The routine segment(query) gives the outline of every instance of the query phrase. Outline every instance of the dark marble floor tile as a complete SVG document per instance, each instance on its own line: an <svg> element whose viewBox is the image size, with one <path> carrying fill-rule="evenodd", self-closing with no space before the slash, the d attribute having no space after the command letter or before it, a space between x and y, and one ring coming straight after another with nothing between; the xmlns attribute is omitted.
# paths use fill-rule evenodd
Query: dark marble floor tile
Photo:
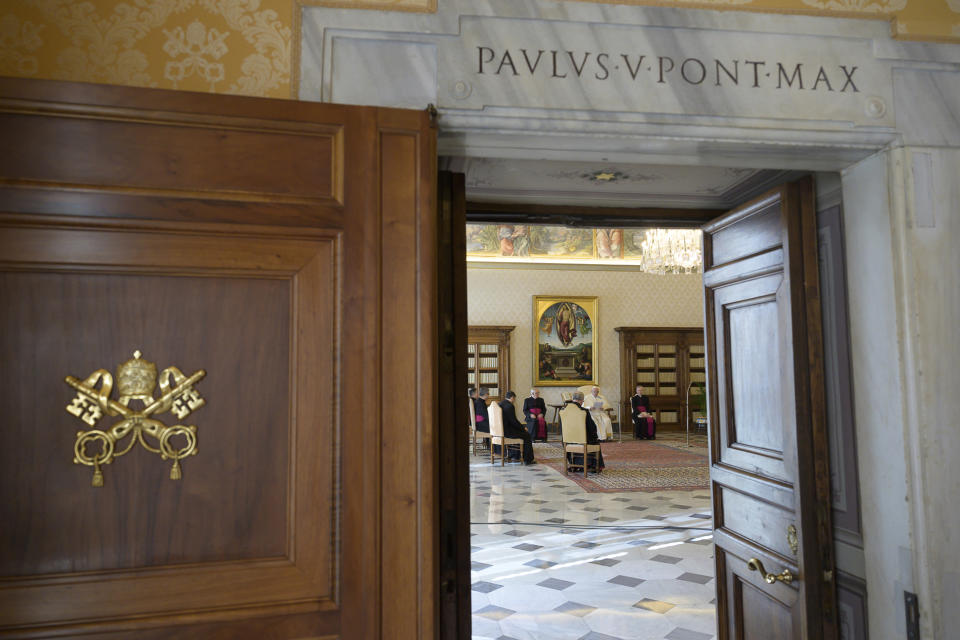
<svg viewBox="0 0 960 640"><path fill-rule="evenodd" d="M644 579L623 575L619 575L608 580L607 582L633 588L644 582Z"/></svg>
<svg viewBox="0 0 960 640"><path fill-rule="evenodd" d="M485 581L479 581L474 583L473 582L471 589L482 593L489 593L503 587L503 585L498 584Z"/></svg>
<svg viewBox="0 0 960 640"><path fill-rule="evenodd" d="M541 582L537 583L537 585L542 587L561 591L575 584L574 582L553 578L549 578Z"/></svg>

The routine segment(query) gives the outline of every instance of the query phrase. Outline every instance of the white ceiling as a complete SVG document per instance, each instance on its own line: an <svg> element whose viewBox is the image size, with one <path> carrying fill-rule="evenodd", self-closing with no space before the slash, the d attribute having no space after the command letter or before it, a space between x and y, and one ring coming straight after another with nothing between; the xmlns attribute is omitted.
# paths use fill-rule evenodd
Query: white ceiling
<svg viewBox="0 0 960 640"><path fill-rule="evenodd" d="M550 160L446 157L441 159L441 168L465 174L467 199L475 202L622 207L669 207L673 208L732 207L789 178L784 171L732 168L633 164ZM604 180L599 178L613 175L612 179Z"/></svg>

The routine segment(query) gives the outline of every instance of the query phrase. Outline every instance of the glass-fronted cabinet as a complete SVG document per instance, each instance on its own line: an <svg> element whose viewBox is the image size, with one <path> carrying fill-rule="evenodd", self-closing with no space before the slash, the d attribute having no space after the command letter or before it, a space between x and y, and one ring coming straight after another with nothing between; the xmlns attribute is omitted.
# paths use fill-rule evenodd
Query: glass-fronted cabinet
<svg viewBox="0 0 960 640"><path fill-rule="evenodd" d="M654 414L661 427L684 427L686 420L695 418L697 405L693 398L694 394L703 393L705 388L705 372L703 328L623 327L616 327L620 342L621 388L624 415L630 416L630 397L634 395L637 383L643 385L645 394L649 396ZM688 387L691 395L689 416L686 405Z"/></svg>
<svg viewBox="0 0 960 640"><path fill-rule="evenodd" d="M467 371L468 384L478 388L484 387L488 389L490 401L499 401L509 389L510 355L510 335L514 326L468 326Z"/></svg>

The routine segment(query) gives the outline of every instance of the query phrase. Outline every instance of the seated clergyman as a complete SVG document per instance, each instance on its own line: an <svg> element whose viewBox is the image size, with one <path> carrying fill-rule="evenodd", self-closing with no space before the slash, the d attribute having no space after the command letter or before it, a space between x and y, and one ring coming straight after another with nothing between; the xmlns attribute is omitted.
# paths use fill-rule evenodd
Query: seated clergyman
<svg viewBox="0 0 960 640"><path fill-rule="evenodd" d="M581 391L577 391L572 394L571 400L565 401L565 404L573 403L586 413L585 419L587 444L599 444L597 424L592 419L591 411L585 406L584 395ZM600 471L605 467L603 459L602 452L598 452L588 457L588 470L594 472ZM583 466L583 454L579 453L566 453L569 466Z"/></svg>
<svg viewBox="0 0 960 640"><path fill-rule="evenodd" d="M642 385L636 385L636 395L631 397L632 417L634 428L634 437L637 439L655 439L656 427L656 423L651 411L650 401L648 396L644 394L644 390Z"/></svg>
<svg viewBox="0 0 960 640"><path fill-rule="evenodd" d="M539 439L545 441L547 438L545 414L546 416L546 407L544 399L540 397L539 389L533 388L531 391L531 395L524 400L523 409L528 432L533 440Z"/></svg>
<svg viewBox="0 0 960 640"><path fill-rule="evenodd" d="M531 435L519 421L517 417L515 404L516 398L516 393L512 391L508 391L505 396L505 399L499 403L503 413L503 433L506 438L517 438L523 440L522 451L523 462L527 465L534 464L534 458Z"/></svg>
<svg viewBox="0 0 960 640"><path fill-rule="evenodd" d="M476 424L476 431L489 432L490 430L489 416L487 406L487 400L489 393L486 388L480 388L473 400Z"/></svg>
<svg viewBox="0 0 960 640"><path fill-rule="evenodd" d="M598 436L602 439L611 439L613 434L612 420L605 410L610 407L605 397L600 394L600 390L598 386L593 386L591 393L584 401L584 406L590 410L591 416L597 425L598 431Z"/></svg>

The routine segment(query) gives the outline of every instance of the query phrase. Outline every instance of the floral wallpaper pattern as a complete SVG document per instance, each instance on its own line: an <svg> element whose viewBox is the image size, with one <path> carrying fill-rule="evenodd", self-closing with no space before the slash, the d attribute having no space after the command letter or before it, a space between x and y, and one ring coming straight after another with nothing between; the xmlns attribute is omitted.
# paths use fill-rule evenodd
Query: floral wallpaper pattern
<svg viewBox="0 0 960 640"><path fill-rule="evenodd" d="M258 96L289 98L297 92L291 85L293 50L298 37L295 16L305 4L369 9L435 12L437 0L5 0L0 4L0 74ZM890 19L894 35L906 39L960 42L960 0L621 0L624 4L659 5L719 9L728 8L762 12L785 12Z"/></svg>
<svg viewBox="0 0 960 640"><path fill-rule="evenodd" d="M0 8L0 72L10 75L272 97L289 97L293 3L270 0L92 0L14 0Z"/></svg>

